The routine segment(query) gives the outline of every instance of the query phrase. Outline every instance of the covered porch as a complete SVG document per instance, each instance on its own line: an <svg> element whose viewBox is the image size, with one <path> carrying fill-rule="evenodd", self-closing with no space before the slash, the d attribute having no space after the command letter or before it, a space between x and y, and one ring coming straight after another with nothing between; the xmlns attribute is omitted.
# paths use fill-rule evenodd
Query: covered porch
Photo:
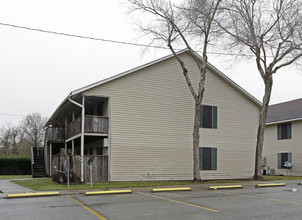
<svg viewBox="0 0 302 220"><path fill-rule="evenodd" d="M92 155L95 160L92 165L93 167L93 182L104 182L108 181L108 168L109 126L108 108L109 104L109 98L92 96L83 96L69 97L59 107L47 123L45 138L45 154L46 174L53 178L56 182L65 182L67 178L64 173L68 167L70 172L70 180L83 183L90 177L89 169L84 165Z"/></svg>

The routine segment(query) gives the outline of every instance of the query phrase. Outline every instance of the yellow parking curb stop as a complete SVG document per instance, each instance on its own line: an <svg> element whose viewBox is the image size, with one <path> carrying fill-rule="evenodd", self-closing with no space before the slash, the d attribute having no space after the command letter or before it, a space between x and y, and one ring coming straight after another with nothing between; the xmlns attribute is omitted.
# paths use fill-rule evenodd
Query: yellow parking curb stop
<svg viewBox="0 0 302 220"><path fill-rule="evenodd" d="M256 188L263 187L275 187L282 186L286 186L286 184L284 183L276 183L272 184L258 184L255 186Z"/></svg>
<svg viewBox="0 0 302 220"><path fill-rule="evenodd" d="M160 188L154 189L150 192L161 192L176 191L191 191L191 188L187 187L183 187L185 188Z"/></svg>
<svg viewBox="0 0 302 220"><path fill-rule="evenodd" d="M84 194L89 195L99 195L114 194L121 194L132 193L132 191L130 190L113 190L111 191L99 191L87 192Z"/></svg>
<svg viewBox="0 0 302 220"><path fill-rule="evenodd" d="M243 186L241 185L228 185L226 186L211 186L207 189L211 190L224 189L236 189L243 188Z"/></svg>
<svg viewBox="0 0 302 220"><path fill-rule="evenodd" d="M13 194L9 194L8 193L7 198L18 198L33 197L51 196L55 196L60 195L60 192L45 192L41 193L29 193Z"/></svg>

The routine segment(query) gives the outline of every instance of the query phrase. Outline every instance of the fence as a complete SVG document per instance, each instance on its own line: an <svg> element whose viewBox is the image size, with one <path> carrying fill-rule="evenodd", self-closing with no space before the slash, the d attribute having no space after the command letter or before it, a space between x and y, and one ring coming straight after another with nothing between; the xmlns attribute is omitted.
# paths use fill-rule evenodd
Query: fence
<svg viewBox="0 0 302 220"><path fill-rule="evenodd" d="M67 173L58 172L61 171L65 172L69 167L70 182L79 183L81 180L81 165L80 156L72 156L56 155L52 157L52 178L55 182L60 183L67 183ZM94 156L94 160L92 164L92 182L108 182L108 156ZM90 179L90 170L88 166L84 165L84 181L89 183ZM86 165L88 161L91 156L84 156L83 161Z"/></svg>

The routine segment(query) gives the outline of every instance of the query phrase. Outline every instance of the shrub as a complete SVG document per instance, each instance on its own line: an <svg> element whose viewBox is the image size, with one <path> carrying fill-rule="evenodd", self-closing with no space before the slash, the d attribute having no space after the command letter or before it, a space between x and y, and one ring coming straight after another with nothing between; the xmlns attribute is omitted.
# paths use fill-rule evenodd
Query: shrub
<svg viewBox="0 0 302 220"><path fill-rule="evenodd" d="M0 158L0 175L30 175L31 173L31 159L27 158Z"/></svg>

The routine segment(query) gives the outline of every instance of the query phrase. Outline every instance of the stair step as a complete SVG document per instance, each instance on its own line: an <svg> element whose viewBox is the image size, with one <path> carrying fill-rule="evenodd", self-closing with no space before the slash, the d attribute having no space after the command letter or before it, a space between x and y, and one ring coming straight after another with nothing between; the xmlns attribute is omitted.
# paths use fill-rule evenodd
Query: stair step
<svg viewBox="0 0 302 220"><path fill-rule="evenodd" d="M35 172L45 172L45 169L34 169Z"/></svg>

